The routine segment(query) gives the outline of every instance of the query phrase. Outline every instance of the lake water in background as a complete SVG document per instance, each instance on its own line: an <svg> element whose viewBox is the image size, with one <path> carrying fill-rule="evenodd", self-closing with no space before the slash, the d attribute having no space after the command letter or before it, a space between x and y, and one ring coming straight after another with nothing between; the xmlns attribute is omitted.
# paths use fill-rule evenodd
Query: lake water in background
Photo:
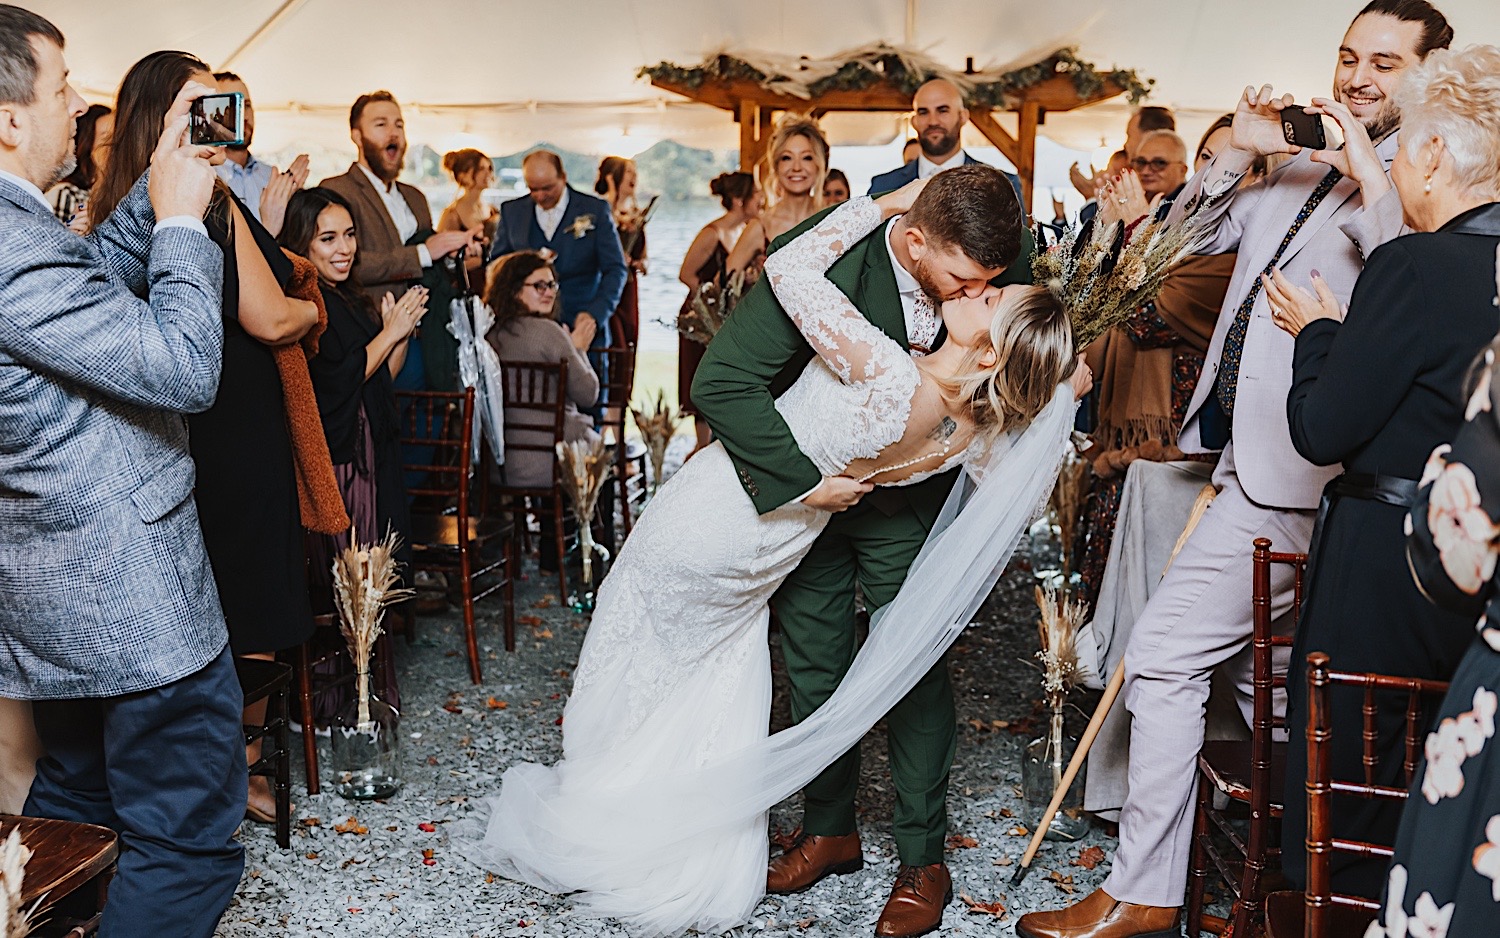
<svg viewBox="0 0 1500 938"><path fill-rule="evenodd" d="M704 225L724 212L717 200L695 199L659 203L648 225L648 274L639 279L641 331L638 350L645 352L677 351L675 318L687 294L687 287L676 279L684 257L693 240Z"/></svg>

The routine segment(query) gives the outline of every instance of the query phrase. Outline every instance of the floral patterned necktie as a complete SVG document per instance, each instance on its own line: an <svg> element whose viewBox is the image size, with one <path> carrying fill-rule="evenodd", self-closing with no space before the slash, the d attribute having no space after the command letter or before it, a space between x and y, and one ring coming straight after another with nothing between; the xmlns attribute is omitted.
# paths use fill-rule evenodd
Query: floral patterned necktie
<svg viewBox="0 0 1500 938"><path fill-rule="evenodd" d="M1261 277L1257 276L1250 286L1249 292L1237 310L1235 318L1226 336L1215 387L1217 397L1226 417L1232 419L1243 349L1252 310L1263 288ZM1298 214L1263 273L1268 276L1275 270L1284 253L1308 219L1343 175L1338 169L1331 169L1315 188Z"/></svg>
<svg viewBox="0 0 1500 938"><path fill-rule="evenodd" d="M938 335L941 323L933 302L925 293L919 291L914 299L911 334L909 338L909 345L912 352L919 355L930 353Z"/></svg>

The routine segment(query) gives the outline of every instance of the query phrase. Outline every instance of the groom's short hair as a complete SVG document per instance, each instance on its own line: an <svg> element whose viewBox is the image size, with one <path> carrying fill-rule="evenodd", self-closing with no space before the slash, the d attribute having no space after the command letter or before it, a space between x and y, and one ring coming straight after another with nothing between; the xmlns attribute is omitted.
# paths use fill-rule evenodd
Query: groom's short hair
<svg viewBox="0 0 1500 938"><path fill-rule="evenodd" d="M1015 262L1020 252L1024 216L1012 184L1002 172L985 164L972 163L941 172L931 178L904 218L907 225L918 229L930 240L956 247L972 260L987 269L1003 269Z"/></svg>

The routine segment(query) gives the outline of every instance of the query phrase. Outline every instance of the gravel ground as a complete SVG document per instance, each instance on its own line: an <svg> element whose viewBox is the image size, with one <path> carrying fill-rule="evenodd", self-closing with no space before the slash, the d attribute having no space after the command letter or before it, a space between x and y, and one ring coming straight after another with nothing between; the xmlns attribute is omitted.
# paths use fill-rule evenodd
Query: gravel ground
<svg viewBox="0 0 1500 938"><path fill-rule="evenodd" d="M468 684L462 655L462 624L457 612L421 618L416 645L396 644L406 711L403 723L404 788L387 803L347 802L327 787L319 797L305 794L300 757L294 760L295 827L290 851L277 849L269 827L247 825L241 833L248 852L245 876L217 934L226 938L259 938L267 933L294 936L624 936L620 927L575 916L568 900L488 875L447 854L444 827L469 812L468 801L493 791L503 770L521 760L555 761L560 755L561 729L558 724L587 622L556 603L554 579L540 577L530 560L516 594L518 615L523 617L516 654L503 652L498 598L481 604L479 625L486 679L482 687ZM946 912L941 935L1013 935L1017 915L1080 898L1102 882L1114 843L1097 826L1078 844L1045 844L1026 882L1012 890L1008 880L1029 838L1020 833L1020 751L1035 734L1038 679L1028 661L1036 646L1031 575L1023 569L1011 569L997 587L976 622L950 653L961 731L950 791L950 863L955 893L992 906L992 911L971 909L957 896ZM829 878L804 894L764 899L751 922L730 934L811 937L871 934L898 866L890 831L892 798L883 728L866 737L859 805L866 866L862 873ZM772 811L772 827L786 832L795 826L801 808L790 801ZM1092 869L1078 863L1081 851L1102 847L1103 859ZM1073 695L1082 710L1069 717L1080 728L1093 697ZM779 694L772 722L785 725L785 699ZM778 689L785 682L777 660Z"/></svg>

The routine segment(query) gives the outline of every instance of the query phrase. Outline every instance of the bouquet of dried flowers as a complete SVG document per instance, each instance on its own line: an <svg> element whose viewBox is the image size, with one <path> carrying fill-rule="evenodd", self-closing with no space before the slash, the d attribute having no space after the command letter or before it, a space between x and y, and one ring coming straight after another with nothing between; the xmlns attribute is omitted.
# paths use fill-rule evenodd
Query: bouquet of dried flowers
<svg viewBox="0 0 1500 938"><path fill-rule="evenodd" d="M1089 486L1088 464L1070 448L1060 467L1058 479L1049 500L1048 507L1051 523L1056 525L1060 535L1062 572L1066 575L1072 572L1071 564L1074 541L1083 512Z"/></svg>
<svg viewBox="0 0 1500 938"><path fill-rule="evenodd" d="M1076 637L1087 616L1087 604L1080 600L1071 599L1065 589L1037 586L1034 592L1040 613L1039 632L1041 647L1035 656L1041 664L1043 691L1051 712L1048 745L1053 775L1053 792L1060 785L1063 771L1063 715L1066 695L1075 683L1079 669Z"/></svg>
<svg viewBox="0 0 1500 938"><path fill-rule="evenodd" d="M1204 232L1195 214L1170 227L1151 217L1137 225L1116 253L1113 249L1121 224L1095 225L1086 243L1078 244L1079 230L1070 232L1032 262L1035 282L1051 289L1071 316L1076 349L1080 351L1129 317L1143 304L1155 299L1168 272L1202 245Z"/></svg>
<svg viewBox="0 0 1500 938"><path fill-rule="evenodd" d="M623 253L629 260L644 231L646 225L654 214L659 197L653 196L643 208L633 204L623 206L614 213Z"/></svg>
<svg viewBox="0 0 1500 938"><path fill-rule="evenodd" d="M596 550L606 562L609 558L608 551L593 541L591 524L603 484L612 469L602 438L595 437L592 442L584 441L558 442L556 449L561 469L561 487L572 504L577 523L584 584L592 584L592 557Z"/></svg>
<svg viewBox="0 0 1500 938"><path fill-rule="evenodd" d="M676 430L679 416L673 408L665 402L664 392L659 391L650 410L632 407L631 411L638 429L647 448L653 469L652 492L656 491L662 483L666 450Z"/></svg>
<svg viewBox="0 0 1500 938"><path fill-rule="evenodd" d="M337 554L332 565L335 604L340 617L340 626L357 672L358 725L362 732L372 723L369 708L369 664L376 640L384 633L381 623L386 606L414 595L413 590L398 587L398 565L394 555L398 545L397 536L392 532L375 545L359 548L352 528L350 544Z"/></svg>
<svg viewBox="0 0 1500 938"><path fill-rule="evenodd" d="M746 275L742 269L730 274L723 283L708 281L702 284L695 290L687 307L680 312L677 321L677 329L685 337L706 346L717 333L740 300L746 288Z"/></svg>
<svg viewBox="0 0 1500 938"><path fill-rule="evenodd" d="M0 847L0 938L25 938L37 925L33 918L41 900L37 900L30 909L23 908L21 901L25 867L33 852L21 842L19 829L13 829Z"/></svg>

